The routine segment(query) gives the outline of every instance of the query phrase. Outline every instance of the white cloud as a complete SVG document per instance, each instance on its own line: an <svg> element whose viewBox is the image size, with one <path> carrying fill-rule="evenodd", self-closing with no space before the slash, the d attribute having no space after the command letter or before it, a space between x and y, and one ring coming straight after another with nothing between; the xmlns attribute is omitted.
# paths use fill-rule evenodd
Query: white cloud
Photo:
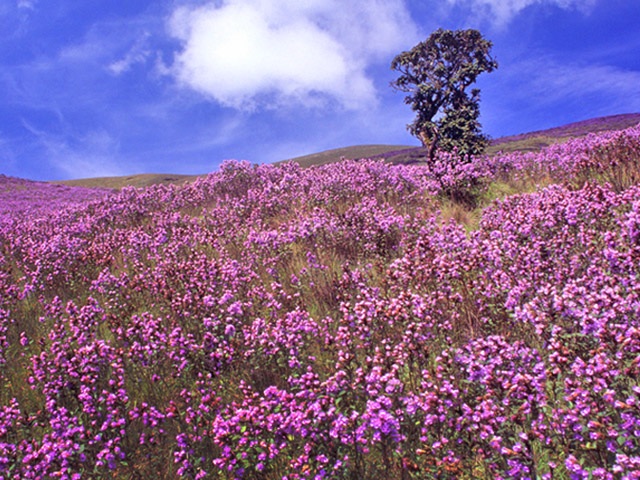
<svg viewBox="0 0 640 480"><path fill-rule="evenodd" d="M551 5L566 9L576 9L583 12L589 12L595 4L597 0L447 0L452 4L462 4L469 5L475 13L489 17L499 25L503 25L507 23L522 10L527 7L534 4Z"/></svg>
<svg viewBox="0 0 640 480"><path fill-rule="evenodd" d="M640 111L640 71L599 63L590 64L556 59L550 56L539 56L506 65L497 72L494 81L487 80L486 86L483 90L483 117L488 120L482 124L487 126L491 123L506 125L512 121L516 125L529 125L517 131L504 129L503 133L515 133L540 128L540 122L543 117L550 127L561 118L571 121L599 116ZM522 112L527 112L528 121L522 117Z"/></svg>
<svg viewBox="0 0 640 480"><path fill-rule="evenodd" d="M36 139L39 146L43 149L48 162L64 175L66 179L72 179L123 175L127 173L117 162L123 162L119 152L119 144L108 132L102 129L91 130L81 135L74 134L70 136L52 133L38 129L23 119L22 124ZM127 171L132 170L132 165L127 163Z"/></svg>
<svg viewBox="0 0 640 480"><path fill-rule="evenodd" d="M561 63L546 59L540 59L523 64L521 74L526 74L526 70L529 71L531 89L540 95L541 101L545 103L558 102L564 100L588 99L593 98L620 102L622 107L634 105L636 109L640 103L636 99L640 98L640 71L627 70L608 65L596 65Z"/></svg>
<svg viewBox="0 0 640 480"><path fill-rule="evenodd" d="M113 62L108 66L108 70L112 72L113 74L118 75L129 70L135 63L144 63L151 53L147 45L150 36L149 33L145 33L136 39L134 44L126 53L122 58Z"/></svg>
<svg viewBox="0 0 640 480"><path fill-rule="evenodd" d="M171 70L181 84L201 92L223 105L248 110L261 106L271 107L293 102L308 105L323 104L330 99L347 108L358 108L376 101L375 88L365 69L377 60L384 60L414 43L417 38L416 27L410 18L402 0L367 0L355 2L340 0L227 0L196 7L181 7L174 12L169 22L171 34L182 42L182 50L177 54Z"/></svg>
<svg viewBox="0 0 640 480"><path fill-rule="evenodd" d="M18 8L23 9L35 10L35 7L36 1L32 0L18 0L17 5Z"/></svg>
<svg viewBox="0 0 640 480"><path fill-rule="evenodd" d="M17 157L12 147L9 139L0 136L0 174L10 174L10 173L17 163L16 161Z"/></svg>

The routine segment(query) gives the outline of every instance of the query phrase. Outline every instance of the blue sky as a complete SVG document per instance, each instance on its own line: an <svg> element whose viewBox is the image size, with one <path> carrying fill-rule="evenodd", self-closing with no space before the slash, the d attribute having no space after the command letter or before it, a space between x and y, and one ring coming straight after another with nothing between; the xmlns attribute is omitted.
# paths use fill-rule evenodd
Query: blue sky
<svg viewBox="0 0 640 480"><path fill-rule="evenodd" d="M397 76L388 68L394 56L428 37L436 28L477 28L492 42L499 69L480 77L482 123L485 132L494 137L547 128L598 116L640 111L640 2L635 0L85 0L0 0L0 173L39 181L143 173L205 173L215 170L224 159L245 159L255 163L266 163L333 148L362 144L418 145L405 129L414 116L399 94L388 85Z"/></svg>

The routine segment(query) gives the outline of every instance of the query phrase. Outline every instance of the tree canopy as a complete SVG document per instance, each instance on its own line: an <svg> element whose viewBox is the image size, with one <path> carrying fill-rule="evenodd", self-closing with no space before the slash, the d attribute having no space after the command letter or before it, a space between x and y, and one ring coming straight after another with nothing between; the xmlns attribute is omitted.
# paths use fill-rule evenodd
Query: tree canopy
<svg viewBox="0 0 640 480"><path fill-rule="evenodd" d="M479 120L479 89L466 90L475 82L478 75L483 72L490 72L498 67L497 61L490 54L492 43L484 38L479 31L472 29L455 31L438 29L427 40L393 58L391 68L401 73L400 77L391 84L398 91L409 92L404 101L417 113L416 119L407 126L411 134L419 138L429 152L429 156L432 160L437 149L449 151L456 149L462 155L480 154L489 140L482 134ZM442 115L438 119L434 120L438 114Z"/></svg>

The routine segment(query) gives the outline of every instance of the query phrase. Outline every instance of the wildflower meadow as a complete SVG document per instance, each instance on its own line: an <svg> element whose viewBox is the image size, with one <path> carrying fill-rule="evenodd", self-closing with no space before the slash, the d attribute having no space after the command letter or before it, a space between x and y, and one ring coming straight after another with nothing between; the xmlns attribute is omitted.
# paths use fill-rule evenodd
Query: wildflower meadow
<svg viewBox="0 0 640 480"><path fill-rule="evenodd" d="M257 166L229 160L217 171L186 185L112 191L70 188L0 177L0 478L5 479L488 479L640 479L640 127L588 136L534 152L461 159L444 153L427 165L392 165L379 160L354 160L303 169L294 163Z"/></svg>

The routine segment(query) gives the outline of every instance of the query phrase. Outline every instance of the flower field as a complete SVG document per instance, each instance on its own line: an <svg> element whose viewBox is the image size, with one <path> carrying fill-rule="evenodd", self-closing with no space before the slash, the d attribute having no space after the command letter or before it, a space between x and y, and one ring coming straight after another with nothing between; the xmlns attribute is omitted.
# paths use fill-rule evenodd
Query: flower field
<svg viewBox="0 0 640 480"><path fill-rule="evenodd" d="M245 162L226 161L220 170L191 184L107 191L65 188L56 197L27 182L0 176L0 478L7 479L400 479L640 479L640 126L625 130L592 135L534 153L477 158L468 163L443 155L431 166L405 166L362 160L302 169L296 164L252 166ZM461 224L445 213L453 208L472 220Z"/></svg>

